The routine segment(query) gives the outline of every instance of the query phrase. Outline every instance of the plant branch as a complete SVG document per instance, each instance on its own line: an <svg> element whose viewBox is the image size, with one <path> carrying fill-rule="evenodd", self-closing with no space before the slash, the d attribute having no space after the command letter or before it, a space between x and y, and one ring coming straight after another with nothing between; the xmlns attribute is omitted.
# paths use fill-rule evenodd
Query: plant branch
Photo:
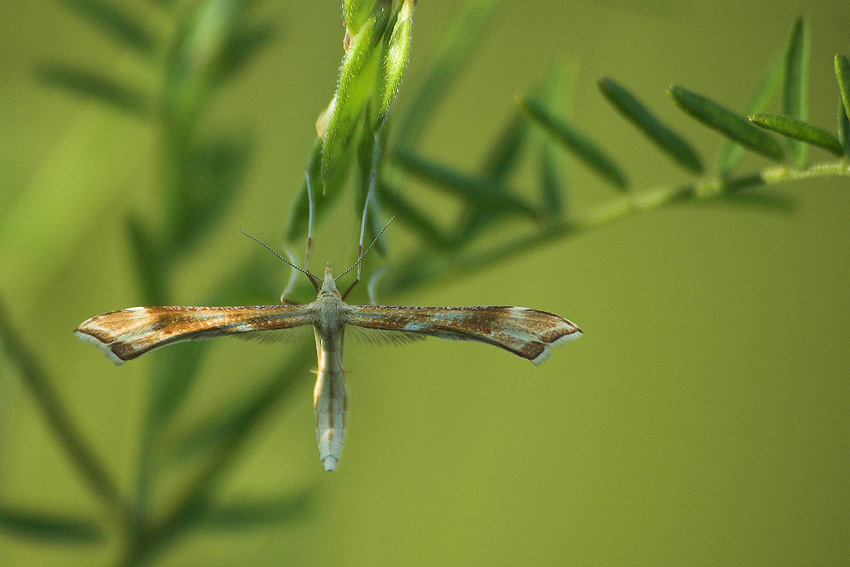
<svg viewBox="0 0 850 567"><path fill-rule="evenodd" d="M406 292L440 281L450 280L482 270L502 261L518 256L538 246L604 226L610 223L628 218L638 213L654 210L676 202L712 199L731 194L744 189L762 186L771 186L786 182L827 177L850 177L850 168L845 160L817 164L804 169L793 169L785 167L772 167L753 173L730 177L723 179L715 177L673 186L663 186L632 193L592 209L546 226L533 234L525 236L483 252L477 252L451 258L437 269L426 271L436 277L423 277L423 270L417 270L418 278L405 277L408 272L425 262L424 255L417 255L409 260L400 271L401 275L388 285L389 293Z"/></svg>

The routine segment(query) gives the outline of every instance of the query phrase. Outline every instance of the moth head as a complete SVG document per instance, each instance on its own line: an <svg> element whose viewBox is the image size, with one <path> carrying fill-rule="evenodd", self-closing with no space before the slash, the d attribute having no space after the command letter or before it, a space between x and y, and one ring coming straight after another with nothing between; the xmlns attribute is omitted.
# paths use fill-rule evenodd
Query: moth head
<svg viewBox="0 0 850 567"><path fill-rule="evenodd" d="M326 266L323 279L319 291L319 296L326 296L331 295L339 297L340 293L336 285L334 276L333 276L331 263L329 261Z"/></svg>

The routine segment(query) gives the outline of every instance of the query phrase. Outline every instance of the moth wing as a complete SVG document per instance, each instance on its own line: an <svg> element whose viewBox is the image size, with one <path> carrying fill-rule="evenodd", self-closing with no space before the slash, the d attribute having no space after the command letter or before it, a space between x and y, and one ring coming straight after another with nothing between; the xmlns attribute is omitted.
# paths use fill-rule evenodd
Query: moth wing
<svg viewBox="0 0 850 567"><path fill-rule="evenodd" d="M400 307L363 305L352 307L347 320L348 324L361 328L437 337L453 340L470 340L494 345L527 359L537 365L545 361L553 349L567 341L577 339L582 333L576 325L564 318L548 312L520 307L498 306L470 307Z"/></svg>
<svg viewBox="0 0 850 567"><path fill-rule="evenodd" d="M311 323L309 308L304 305L273 305L267 306L233 307L137 307L100 314L83 322L74 332L77 337L102 349L109 359L116 364L121 364L157 348L180 341L209 338L226 335L239 335L293 328Z"/></svg>

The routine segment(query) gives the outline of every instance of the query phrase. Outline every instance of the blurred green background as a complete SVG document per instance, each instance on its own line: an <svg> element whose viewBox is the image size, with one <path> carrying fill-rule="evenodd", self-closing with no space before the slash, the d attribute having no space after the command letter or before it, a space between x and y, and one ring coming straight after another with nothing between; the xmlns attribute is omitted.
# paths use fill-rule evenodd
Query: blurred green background
<svg viewBox="0 0 850 567"><path fill-rule="evenodd" d="M312 375L304 371L286 399L239 453L216 498L224 503L276 494L309 494L309 503L282 522L229 530L213 526L191 531L154 559L161 565L419 565L848 565L850 522L848 398L850 326L850 216L847 178L805 181L757 191L782 206L724 202L675 205L535 249L513 261L400 298L404 305L521 304L560 313L583 327L585 337L560 349L540 369L491 347L434 340L386 347L348 340L350 420L342 462L335 474L323 474L313 435ZM126 115L37 82L36 69L45 62L73 63L146 85L151 72L56 1L6 0L0 31L0 290L14 320L38 355L68 411L125 493L133 492L150 369L162 352L118 368L70 334L81 321L99 312L142 304L123 220L131 210L156 227L159 153L154 129ZM687 179L675 166L618 116L597 92L596 79L608 74L627 86L693 143L711 165L723 140L674 108L664 90L673 81L741 110L802 13L812 28L810 122L834 132L837 100L832 56L847 51L850 20L845 1L573 2L505 2L458 82L439 108L419 149L426 157L472 171L514 107L514 95L535 89L554 62L578 67L574 120L624 164L636 189ZM257 246L238 234L241 228L277 247L315 135L314 121L332 97L343 46L339 2L267 2L252 7L252 20L276 22L282 31L215 100L205 119L222 129L254 135L254 153L241 190L210 238L176 267L172 296L185 305L203 301L221 274L237 270ZM123 535L67 458L5 354L0 357L0 505L89 518L106 531L99 544L50 542L0 530L0 565L111 565L121 553ZM218 340L173 425L177 433L259 387L280 351L302 345ZM444 30L462 3L423 0L417 4L411 61L395 110L406 112ZM342 205L317 229L314 263L347 266L356 258L356 221ZM567 158L570 201L577 210L611 198L615 191ZM155 502L168 503L197 461L163 464ZM417 183L403 189L437 219L448 218L445 199ZM153 1L119 1L156 28L167 24ZM403 228L392 227L390 258L415 242ZM289 270L269 254L264 263L283 288ZM532 166L522 168L514 184L534 188L537 180ZM741 170L763 168L770 163L747 152ZM812 162L834 159L821 150L811 150Z"/></svg>

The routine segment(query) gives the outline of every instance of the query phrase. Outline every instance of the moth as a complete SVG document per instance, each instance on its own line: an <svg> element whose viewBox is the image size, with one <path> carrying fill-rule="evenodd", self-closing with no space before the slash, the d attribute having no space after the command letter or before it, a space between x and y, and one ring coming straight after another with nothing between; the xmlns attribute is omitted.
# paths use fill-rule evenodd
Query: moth
<svg viewBox="0 0 850 567"><path fill-rule="evenodd" d="M348 304L344 300L360 280L362 260L386 228L382 229L364 253L362 243L362 226L359 258L356 264L335 278L329 262L321 279L308 270L312 228L311 222L305 268L301 268L260 242L294 269L305 274L317 292L316 300L307 304L297 304L280 297L289 304L230 307L137 307L104 313L86 320L74 331L77 337L102 349L108 358L118 365L156 349L176 342L221 336L272 332L308 325L313 326L318 360L317 377L313 396L316 433L320 456L326 471L334 471L339 461L344 439L348 408L343 352L345 330L349 326L370 330L384 331L455 340L477 341L499 347L539 365L546 360L555 347L581 336L581 330L569 320L549 312L521 307L499 306L462 307L410 307ZM340 293L336 281L357 266L357 277L344 293Z"/></svg>

